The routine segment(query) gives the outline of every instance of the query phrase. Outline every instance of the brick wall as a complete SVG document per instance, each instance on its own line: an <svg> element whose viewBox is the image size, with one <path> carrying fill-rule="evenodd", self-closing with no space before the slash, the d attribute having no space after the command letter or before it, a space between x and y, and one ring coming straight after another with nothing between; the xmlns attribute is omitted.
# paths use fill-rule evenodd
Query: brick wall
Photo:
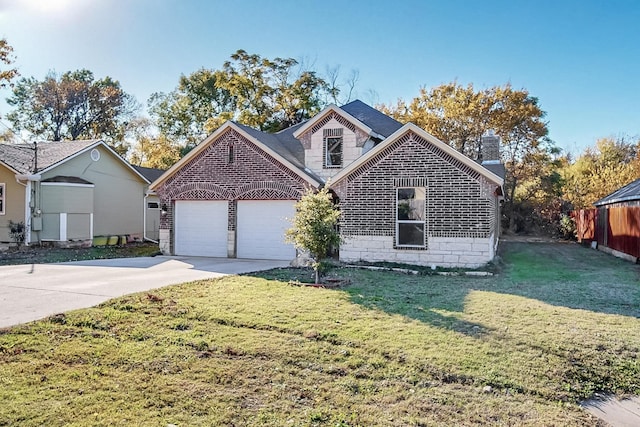
<svg viewBox="0 0 640 427"><path fill-rule="evenodd" d="M171 230L173 223L173 209L172 202L178 200L299 200L308 185L303 179L233 129L229 129L216 140L182 167L179 171L166 181L156 190L161 204L167 208L166 214L161 217L160 230ZM235 230L235 202L229 204L229 231ZM229 164L228 147L233 144L234 161Z"/></svg>
<svg viewBox="0 0 640 427"><path fill-rule="evenodd" d="M408 132L356 170L346 179L337 184L334 189L341 201L341 232L344 237L357 236L383 236L395 238L395 182L402 179L418 179L427 182L427 250L430 238L492 239L496 228L497 206L494 194L497 186L483 178L480 174L431 143L412 132Z"/></svg>

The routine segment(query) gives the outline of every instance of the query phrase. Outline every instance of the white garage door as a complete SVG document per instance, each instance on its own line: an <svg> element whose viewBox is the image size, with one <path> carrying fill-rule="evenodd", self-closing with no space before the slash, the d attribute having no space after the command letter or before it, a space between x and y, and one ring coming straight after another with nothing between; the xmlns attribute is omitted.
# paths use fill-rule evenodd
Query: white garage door
<svg viewBox="0 0 640 427"><path fill-rule="evenodd" d="M227 257L228 201L176 201L175 206L175 251L176 255L219 257Z"/></svg>
<svg viewBox="0 0 640 427"><path fill-rule="evenodd" d="M293 245L284 243L284 231L292 226L288 219L293 218L295 211L294 207L295 201L262 201L238 201L237 206L237 258L289 260L295 259L296 253Z"/></svg>

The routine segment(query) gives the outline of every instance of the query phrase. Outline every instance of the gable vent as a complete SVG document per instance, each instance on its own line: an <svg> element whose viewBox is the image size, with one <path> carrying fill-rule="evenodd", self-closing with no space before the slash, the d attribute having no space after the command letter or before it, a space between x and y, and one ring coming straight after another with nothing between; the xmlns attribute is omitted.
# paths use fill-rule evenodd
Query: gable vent
<svg viewBox="0 0 640 427"><path fill-rule="evenodd" d="M419 177L417 178L394 178L394 187L402 188L405 187L428 187L428 181L426 177Z"/></svg>
<svg viewBox="0 0 640 427"><path fill-rule="evenodd" d="M328 137L342 137L343 135L343 128L338 128L334 129L323 129L323 137L327 138Z"/></svg>

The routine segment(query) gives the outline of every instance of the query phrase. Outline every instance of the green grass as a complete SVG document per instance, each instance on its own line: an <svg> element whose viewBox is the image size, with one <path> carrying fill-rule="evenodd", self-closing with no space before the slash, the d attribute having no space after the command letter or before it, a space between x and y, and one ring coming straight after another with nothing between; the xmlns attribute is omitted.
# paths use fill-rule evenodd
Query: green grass
<svg viewBox="0 0 640 427"><path fill-rule="evenodd" d="M153 256L158 255L160 252L157 244L149 243L132 243L122 246L106 246L83 248L59 248L33 245L28 247L22 247L18 250L13 248L5 252L0 252L0 265L31 264L53 263L62 262L100 259L123 258Z"/></svg>
<svg viewBox="0 0 640 427"><path fill-rule="evenodd" d="M493 277L410 276L398 273L336 268L329 274L351 280L352 286L337 290L290 286L287 281L311 274L307 271L286 269L190 283L112 300L95 308L75 311L0 332L0 425L10 425L242 425L347 426L452 425L595 425L595 420L578 408L577 402L595 392L640 393L640 301L640 267L576 245L511 243L504 245L502 273Z"/></svg>

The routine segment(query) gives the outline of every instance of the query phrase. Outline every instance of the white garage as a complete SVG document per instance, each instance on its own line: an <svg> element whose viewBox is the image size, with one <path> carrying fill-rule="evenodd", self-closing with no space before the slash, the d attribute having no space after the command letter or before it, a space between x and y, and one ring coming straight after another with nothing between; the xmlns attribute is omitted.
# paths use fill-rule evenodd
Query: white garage
<svg viewBox="0 0 640 427"><path fill-rule="evenodd" d="M175 217L174 221L175 227L175 244L174 251L176 255L219 257L227 257L228 223L228 201L175 201Z"/></svg>
<svg viewBox="0 0 640 427"><path fill-rule="evenodd" d="M284 231L292 226L288 219L293 218L295 211L295 201L289 200L239 200L237 204L237 258L243 258L260 259L291 260L297 256L294 246L284 242Z"/></svg>

